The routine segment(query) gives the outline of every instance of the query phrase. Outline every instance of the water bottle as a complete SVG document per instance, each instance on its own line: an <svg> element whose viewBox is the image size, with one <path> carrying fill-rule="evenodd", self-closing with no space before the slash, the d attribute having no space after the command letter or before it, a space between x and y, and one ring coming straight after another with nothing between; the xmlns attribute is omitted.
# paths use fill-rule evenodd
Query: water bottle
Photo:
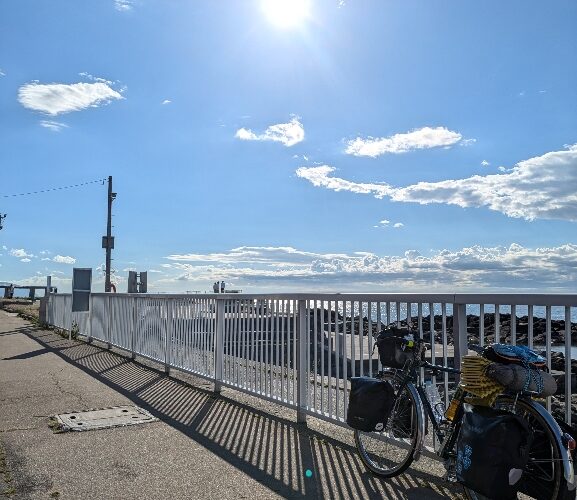
<svg viewBox="0 0 577 500"><path fill-rule="evenodd" d="M429 380L425 382L425 391L430 404L433 411L434 416L437 423L441 422L444 418L444 405L442 401L436 384Z"/></svg>

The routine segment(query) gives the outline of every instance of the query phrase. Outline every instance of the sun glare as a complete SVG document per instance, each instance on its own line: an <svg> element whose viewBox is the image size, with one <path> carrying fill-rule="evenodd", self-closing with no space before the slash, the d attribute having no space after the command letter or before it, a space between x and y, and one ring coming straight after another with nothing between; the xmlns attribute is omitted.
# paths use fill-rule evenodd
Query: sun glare
<svg viewBox="0 0 577 500"><path fill-rule="evenodd" d="M302 22L309 16L310 6L310 0L262 0L262 8L270 22L282 28L287 28L299 25Z"/></svg>

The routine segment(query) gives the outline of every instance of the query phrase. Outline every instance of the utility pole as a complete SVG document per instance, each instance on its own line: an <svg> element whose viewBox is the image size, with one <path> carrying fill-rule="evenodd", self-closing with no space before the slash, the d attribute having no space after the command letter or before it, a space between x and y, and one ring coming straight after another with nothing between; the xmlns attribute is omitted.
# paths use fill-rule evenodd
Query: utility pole
<svg viewBox="0 0 577 500"><path fill-rule="evenodd" d="M7 214L0 214L0 231L3 228L2 221L6 218Z"/></svg>
<svg viewBox="0 0 577 500"><path fill-rule="evenodd" d="M117 193L112 192L112 176L108 176L108 196L107 201L108 205L107 222L107 233L102 240L102 247L106 249L106 258L105 281L105 292L111 292L111 252L114 247L114 238L111 233L112 225L112 203L116 197Z"/></svg>

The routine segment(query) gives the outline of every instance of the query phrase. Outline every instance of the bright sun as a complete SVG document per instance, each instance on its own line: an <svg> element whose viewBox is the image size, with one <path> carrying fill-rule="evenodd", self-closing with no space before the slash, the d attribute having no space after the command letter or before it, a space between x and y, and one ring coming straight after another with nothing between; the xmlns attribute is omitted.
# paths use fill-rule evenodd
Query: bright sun
<svg viewBox="0 0 577 500"><path fill-rule="evenodd" d="M262 0L262 7L269 20L274 24L280 27L286 28L295 26L299 24L309 16L310 4L310 0Z"/></svg>

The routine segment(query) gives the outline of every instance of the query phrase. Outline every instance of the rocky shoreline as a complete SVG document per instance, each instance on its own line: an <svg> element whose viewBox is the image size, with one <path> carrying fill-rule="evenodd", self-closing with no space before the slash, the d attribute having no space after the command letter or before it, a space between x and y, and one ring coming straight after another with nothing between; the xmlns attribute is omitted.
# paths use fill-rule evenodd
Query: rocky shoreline
<svg viewBox="0 0 577 500"><path fill-rule="evenodd" d="M545 318L533 316L533 345L546 345L546 322ZM528 345L529 325L529 316L521 316L516 318L516 343ZM565 320L551 320L551 345L565 345ZM467 329L469 340L472 344L480 341L480 316L471 314L467 318ZM510 343L511 339L511 315L507 313L500 313L499 336L501 342ZM495 313L484 313L484 343L493 343L495 339ZM347 333L351 333L351 317L345 317L332 311L330 315L325 309L322 320L329 321L334 325L336 320L344 326ZM442 315L435 315L433 327L436 341L442 341ZM369 321L366 316L361 318L357 316L353 318L355 333L358 334L358 325L362 320L363 330L363 335L369 335ZM422 317L422 327L424 339L430 342L430 317L427 315ZM449 344L453 344L453 316L446 316L447 339ZM571 322L571 346L577 346L577 323ZM413 317L409 323L409 328L418 330L418 319ZM377 323L373 320L371 325L373 334L377 333ZM407 321L403 318L400 325L407 326Z"/></svg>

